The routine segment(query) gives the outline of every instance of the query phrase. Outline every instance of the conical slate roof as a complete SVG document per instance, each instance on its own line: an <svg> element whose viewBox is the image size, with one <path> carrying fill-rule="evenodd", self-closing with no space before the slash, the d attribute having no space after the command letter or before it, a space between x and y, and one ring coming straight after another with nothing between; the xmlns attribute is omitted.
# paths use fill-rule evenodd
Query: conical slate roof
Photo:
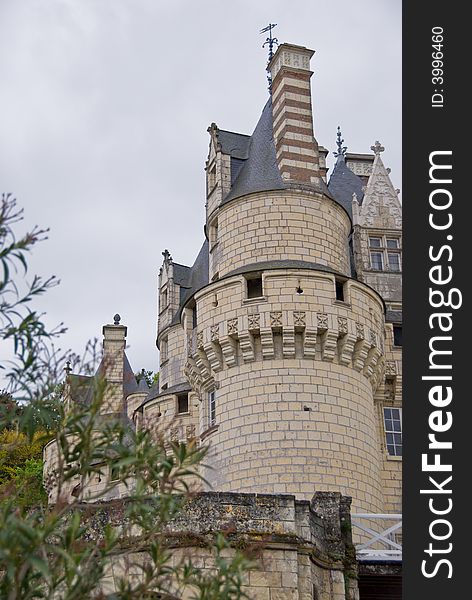
<svg viewBox="0 0 472 600"><path fill-rule="evenodd" d="M339 204L341 204L352 218L352 199L354 192L360 204L364 195L363 188L364 184L360 177L353 173L346 164L344 155L340 154L338 157L329 181L328 186L329 191Z"/></svg>
<svg viewBox="0 0 472 600"><path fill-rule="evenodd" d="M262 114L249 142L247 159L231 189L222 202L222 205L237 197L255 192L282 189L286 188L278 168L273 137L272 104L269 98L264 108Z"/></svg>
<svg viewBox="0 0 472 600"><path fill-rule="evenodd" d="M189 270L185 294L181 298L180 305L181 309L189 299L199 290L209 283L209 249L208 240L205 240L193 265ZM171 325L177 324L180 320L180 309L174 316Z"/></svg>
<svg viewBox="0 0 472 600"><path fill-rule="evenodd" d="M272 101L270 97L263 110L260 118L252 135L249 139L247 149L247 156L234 181L230 190L220 203L223 205L238 197L251 193L304 187L317 190L334 199L330 193L323 179L317 184L310 184L283 180L277 162L275 145L273 135L273 124ZM243 157L243 153L239 152L239 156ZM234 157L232 151L230 156Z"/></svg>
<svg viewBox="0 0 472 600"><path fill-rule="evenodd" d="M148 393L149 391L149 387L146 381L145 377L141 377L139 381L137 392L144 392Z"/></svg>

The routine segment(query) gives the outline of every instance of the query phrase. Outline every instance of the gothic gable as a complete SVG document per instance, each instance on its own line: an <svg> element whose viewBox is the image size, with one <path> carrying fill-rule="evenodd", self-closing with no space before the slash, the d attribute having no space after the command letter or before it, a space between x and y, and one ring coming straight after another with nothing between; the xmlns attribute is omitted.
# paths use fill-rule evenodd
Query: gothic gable
<svg viewBox="0 0 472 600"><path fill-rule="evenodd" d="M382 229L401 229L402 225L402 208L398 196L398 191L394 188L389 175L390 170L385 167L379 154L385 149L378 141L370 148L375 152L375 157L370 176L366 187L362 205L355 207L353 211L356 218L356 224L366 227ZM358 203L355 198L353 201L355 205Z"/></svg>

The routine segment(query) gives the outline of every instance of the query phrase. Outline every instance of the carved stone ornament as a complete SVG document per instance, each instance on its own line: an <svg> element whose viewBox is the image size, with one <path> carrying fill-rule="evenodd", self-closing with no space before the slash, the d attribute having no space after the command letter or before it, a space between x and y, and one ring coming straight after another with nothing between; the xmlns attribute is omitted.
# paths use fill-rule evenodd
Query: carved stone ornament
<svg viewBox="0 0 472 600"><path fill-rule="evenodd" d="M370 329L370 341L373 346L375 346L377 341L377 337L375 331L372 329Z"/></svg>
<svg viewBox="0 0 472 600"><path fill-rule="evenodd" d="M191 424L186 426L186 437L187 439L191 439L195 438L195 435L196 429L194 424Z"/></svg>
<svg viewBox="0 0 472 600"><path fill-rule="evenodd" d="M338 329L340 334L347 334L348 332L348 322L346 317L338 317Z"/></svg>
<svg viewBox="0 0 472 600"><path fill-rule="evenodd" d="M248 315L248 328L250 331L259 330L260 328L260 314L256 313L254 313Z"/></svg>
<svg viewBox="0 0 472 600"><path fill-rule="evenodd" d="M197 334L197 347L198 349L202 349L204 344L203 339L203 331L199 331Z"/></svg>
<svg viewBox="0 0 472 600"><path fill-rule="evenodd" d="M212 325L210 329L210 337L211 341L218 341L219 339L219 326L217 323L216 325Z"/></svg>
<svg viewBox="0 0 472 600"><path fill-rule="evenodd" d="M317 323L318 329L323 330L327 330L328 328L328 315L324 313L318 313L317 316Z"/></svg>
<svg viewBox="0 0 472 600"><path fill-rule="evenodd" d="M364 326L360 323L356 322L356 333L357 339L364 339L365 336L364 331Z"/></svg>
<svg viewBox="0 0 472 600"><path fill-rule="evenodd" d="M388 375L396 375L396 362L394 361L386 361L385 368L385 374Z"/></svg>
<svg viewBox="0 0 472 600"><path fill-rule="evenodd" d="M238 319L236 318L232 318L227 321L227 327L228 335L234 335L238 333Z"/></svg>
<svg viewBox="0 0 472 600"><path fill-rule="evenodd" d="M305 327L306 325L306 315L305 311L294 311L293 316L294 314L294 326L297 327Z"/></svg>
<svg viewBox="0 0 472 600"><path fill-rule="evenodd" d="M271 327L282 327L282 312L279 311L275 311L270 313L270 321Z"/></svg>

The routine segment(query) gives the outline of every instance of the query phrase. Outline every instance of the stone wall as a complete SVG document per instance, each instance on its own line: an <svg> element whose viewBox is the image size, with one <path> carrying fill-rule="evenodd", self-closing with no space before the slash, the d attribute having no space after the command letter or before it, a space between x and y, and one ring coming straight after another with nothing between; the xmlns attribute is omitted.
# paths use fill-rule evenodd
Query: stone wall
<svg viewBox="0 0 472 600"><path fill-rule="evenodd" d="M244 590L252 600L352 600L358 600L357 587L357 567L351 537L349 498L333 493L316 493L311 502L298 501L291 495L274 495L202 493L190 501L168 529L168 543L172 549L172 564L177 565L182 558L190 556L194 565L210 570L214 565L214 560L208 549L208 544L218 532L224 532L232 547L249 550L257 557L253 568L245 574ZM124 504L115 502L87 508L88 521L85 534L90 538L101 539L104 525L109 522L120 527L124 521ZM104 583L104 592L111 593L115 588L115 578L136 576L138 571L129 565L146 561L145 553L129 552L133 544L128 540L127 548L122 548L109 566ZM188 598L188 590L179 590L179 597ZM229 548L228 557L235 552Z"/></svg>
<svg viewBox="0 0 472 600"><path fill-rule="evenodd" d="M383 512L380 469L381 463L378 419L372 395L383 377L383 306L377 294L359 282L349 280L346 285L344 302L336 300L334 275L315 271L275 270L263 272L263 298L246 300L244 277L234 277L212 284L196 295L199 319L196 330L196 342L187 360L186 372L201 401L201 435L211 445L207 463L211 468L203 473L215 490L296 494L298 498L310 498L315 490L329 490L352 494L355 510L365 512ZM207 418L209 394L213 389L216 394L216 423L211 426Z"/></svg>
<svg viewBox="0 0 472 600"><path fill-rule="evenodd" d="M43 449L43 484L48 496L48 504L55 504L59 501L69 503L79 500L95 502L99 499L105 501L110 501L128 496L130 491L123 483L112 484L112 473L104 464L102 474L96 473L82 480L77 476L59 484L60 477L65 468L60 459L59 448L55 440L51 440ZM71 436L70 443L74 443Z"/></svg>
<svg viewBox="0 0 472 600"><path fill-rule="evenodd" d="M219 209L218 216L218 261L213 257L210 281L217 272L220 278L240 267L259 262L275 260L302 260L327 266L343 274L350 275L350 269L347 242L351 227L349 216L339 204L319 193L297 190L286 190L251 194L234 200Z"/></svg>
<svg viewBox="0 0 472 600"><path fill-rule="evenodd" d="M379 439L381 440L380 451L382 459L382 488L384 492L384 513L402 513L402 457L388 455L384 428L383 407L389 407L402 408L402 347L395 347L393 343L393 329L391 324L386 324L386 359L385 378L376 395L376 403L378 407Z"/></svg>

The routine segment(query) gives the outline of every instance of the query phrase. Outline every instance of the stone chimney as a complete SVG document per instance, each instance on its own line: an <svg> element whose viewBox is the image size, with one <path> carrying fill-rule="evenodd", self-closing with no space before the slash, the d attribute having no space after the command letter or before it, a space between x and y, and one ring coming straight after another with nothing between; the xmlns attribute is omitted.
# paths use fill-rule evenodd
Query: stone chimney
<svg viewBox="0 0 472 600"><path fill-rule="evenodd" d="M108 324L103 327L103 337L104 335L103 347L102 374L107 382L101 411L103 414L118 413L122 411L123 407L124 358L124 354L126 342L127 328L120 324L120 315L116 314L114 317L114 325Z"/></svg>
<svg viewBox="0 0 472 600"><path fill-rule="evenodd" d="M310 80L312 73L310 69L310 59L313 55L314 51L301 46L289 44L281 44L267 67L271 75L272 85L273 132L278 166L283 179L289 181L313 184L321 183L321 174L318 144L314 137L311 99Z"/></svg>

